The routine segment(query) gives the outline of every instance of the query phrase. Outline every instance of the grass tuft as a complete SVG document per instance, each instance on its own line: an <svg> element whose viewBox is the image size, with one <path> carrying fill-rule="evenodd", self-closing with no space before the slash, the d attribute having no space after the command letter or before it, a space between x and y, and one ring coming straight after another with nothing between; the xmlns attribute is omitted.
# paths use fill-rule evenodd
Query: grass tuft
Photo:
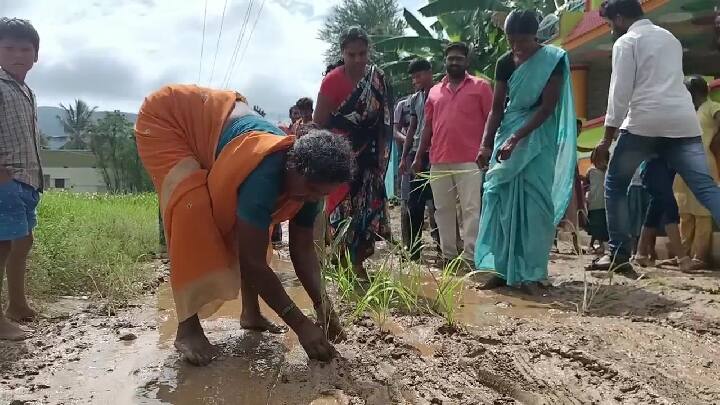
<svg viewBox="0 0 720 405"><path fill-rule="evenodd" d="M123 302L139 294L143 288L155 275L150 266L141 266L158 251L157 197L153 194L118 195L100 194L80 194L64 192L45 192L42 197L38 212L38 226L34 232L35 244L30 258L29 271L29 287L35 296L95 295L114 303Z"/></svg>

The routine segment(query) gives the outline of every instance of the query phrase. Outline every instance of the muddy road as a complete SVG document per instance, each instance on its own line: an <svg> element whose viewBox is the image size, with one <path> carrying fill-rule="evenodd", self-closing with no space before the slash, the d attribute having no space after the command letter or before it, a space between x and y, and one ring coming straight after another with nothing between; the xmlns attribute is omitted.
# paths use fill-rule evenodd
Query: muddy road
<svg viewBox="0 0 720 405"><path fill-rule="evenodd" d="M458 318L465 327L455 330L445 327L441 317L393 314L381 330L371 318L359 318L347 327L349 339L336 346L341 356L328 364L309 362L292 332L281 336L242 331L238 325L239 301L229 302L205 324L210 340L221 346L222 355L208 367L198 368L185 364L172 348L176 324L169 287L164 283L134 306L113 313L86 299L65 298L46 305L48 317L30 326L36 330L33 338L21 343L0 342L0 405L11 404L324 404L720 404L720 272L701 272L690 276L670 269L651 269L638 282L616 277L613 282L581 271L590 258L556 254L551 267L551 288L536 296L505 289L489 292L475 290L477 279L467 282ZM305 310L312 306L287 264L278 259L275 266L289 292ZM603 285L582 313L584 295Z"/></svg>

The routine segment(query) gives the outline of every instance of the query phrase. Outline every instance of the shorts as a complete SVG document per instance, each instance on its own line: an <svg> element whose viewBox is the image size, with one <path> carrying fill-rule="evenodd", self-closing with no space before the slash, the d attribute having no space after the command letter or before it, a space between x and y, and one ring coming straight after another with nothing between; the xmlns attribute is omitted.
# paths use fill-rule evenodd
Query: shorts
<svg viewBox="0 0 720 405"><path fill-rule="evenodd" d="M0 183L0 241L16 240L29 236L37 224L36 208L39 202L39 192L33 187L24 183L13 180Z"/></svg>

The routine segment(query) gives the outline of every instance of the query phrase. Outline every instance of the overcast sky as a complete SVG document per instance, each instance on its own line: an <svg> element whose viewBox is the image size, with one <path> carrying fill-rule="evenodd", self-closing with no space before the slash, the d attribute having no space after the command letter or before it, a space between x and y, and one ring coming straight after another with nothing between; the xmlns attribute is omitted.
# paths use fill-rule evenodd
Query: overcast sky
<svg viewBox="0 0 720 405"><path fill-rule="evenodd" d="M0 15L30 19L41 35L40 61L29 74L28 82L37 94L39 105L56 105L80 98L104 110L137 111L144 95L166 83L198 83L205 0L85 0L69 1L47 0L0 0ZM204 53L200 84L221 87L226 76L230 77L229 86L246 95L251 103L262 105L274 119L286 116L288 107L299 97L308 96L315 98L324 69L323 52L327 45L318 38L318 30L327 12L338 0L228 0L220 46L216 48L224 0L208 0ZM241 44L233 71L230 61L250 3L252 3L245 38ZM403 6L415 11L428 2L424 0L399 0ZM257 18L257 25L248 44L247 39ZM219 49L214 71L215 49Z"/></svg>

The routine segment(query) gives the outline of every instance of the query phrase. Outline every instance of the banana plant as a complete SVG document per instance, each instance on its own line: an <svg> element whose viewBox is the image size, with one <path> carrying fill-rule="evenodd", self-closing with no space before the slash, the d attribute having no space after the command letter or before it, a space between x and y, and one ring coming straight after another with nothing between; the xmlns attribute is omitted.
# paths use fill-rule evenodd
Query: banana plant
<svg viewBox="0 0 720 405"><path fill-rule="evenodd" d="M543 13L555 11L558 3L554 0L436 0L417 10L425 17L437 19L428 29L409 9L403 9L403 15L408 27L414 31L416 35L376 38L375 49L383 54L380 66L387 72L392 72L394 77L403 77L412 59L423 58L430 61L438 78L442 77L444 69L444 47L451 42L466 42L471 49L469 73L486 77L490 79L494 78L494 69L497 59L509 49L499 23L512 8L537 9Z"/></svg>

